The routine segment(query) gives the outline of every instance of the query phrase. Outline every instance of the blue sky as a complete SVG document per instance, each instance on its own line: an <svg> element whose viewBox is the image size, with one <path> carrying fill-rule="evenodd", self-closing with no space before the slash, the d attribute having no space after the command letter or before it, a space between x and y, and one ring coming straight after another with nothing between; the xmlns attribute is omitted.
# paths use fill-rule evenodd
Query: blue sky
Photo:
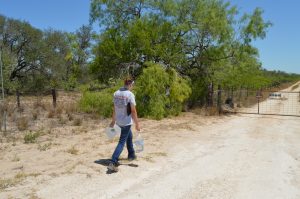
<svg viewBox="0 0 300 199"><path fill-rule="evenodd" d="M300 0L229 0L233 5L237 5L241 12L249 12L253 11L255 7L261 7L264 11L264 18L272 22L273 26L269 30L267 36L264 40L255 41L254 44L260 51L260 57L263 67L269 70L279 70L296 73L300 73L300 10ZM27 21L32 25L40 29L54 28L55 29L73 32L80 27L80 26L89 22L89 10L90 0L0 0L0 14L10 17Z"/></svg>

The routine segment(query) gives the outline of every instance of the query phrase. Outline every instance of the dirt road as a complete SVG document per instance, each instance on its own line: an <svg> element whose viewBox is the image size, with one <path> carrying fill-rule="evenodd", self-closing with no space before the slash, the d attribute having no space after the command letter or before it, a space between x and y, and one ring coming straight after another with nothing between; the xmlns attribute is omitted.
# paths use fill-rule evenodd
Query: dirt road
<svg viewBox="0 0 300 199"><path fill-rule="evenodd" d="M145 151L139 155L138 161L130 162L123 160L118 173L106 174L105 159L109 157L114 148L116 143L103 144L92 149L85 145L86 152L78 155L75 159L80 159L81 163L75 166L71 172L58 175L50 175L59 168L49 167L50 173L46 171L41 176L29 178L21 184L9 188L0 193L0 198L5 198L9 196L23 198L29 197L33 194L37 198L156 198L165 198L234 199L300 199L300 117L292 117L249 115L242 115L215 117L205 117L192 113L186 113L179 117L167 119L160 121L143 120L145 144ZM32 165L33 169L48 168L39 161L40 166ZM93 135L95 139L98 132L90 132L89 136ZM100 158L95 151L103 152ZM65 143L69 138L60 141ZM57 167L64 166L57 163ZM127 157L124 152L122 157ZM75 140L80 141L78 136ZM26 162L22 164L26 166Z"/></svg>
<svg viewBox="0 0 300 199"><path fill-rule="evenodd" d="M43 185L37 193L42 198L216 198L255 199L259 198L266 199L300 198L300 120L296 118L284 118L251 116L239 116L231 118L219 123L203 127L196 127L196 133L182 132L183 137L170 139L169 148L161 151L167 152L167 156L156 159L155 163L150 164L135 162L140 166L137 168L120 165L120 173L108 175L103 174L88 180L85 176L75 175L58 178L47 185Z"/></svg>

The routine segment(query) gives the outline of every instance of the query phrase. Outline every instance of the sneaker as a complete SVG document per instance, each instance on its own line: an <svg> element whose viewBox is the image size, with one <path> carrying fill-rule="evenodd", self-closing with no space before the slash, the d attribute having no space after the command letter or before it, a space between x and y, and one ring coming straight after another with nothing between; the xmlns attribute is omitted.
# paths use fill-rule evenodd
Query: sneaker
<svg viewBox="0 0 300 199"><path fill-rule="evenodd" d="M109 164L107 168L109 170L114 172L118 172L118 169L116 164L114 163L109 163Z"/></svg>
<svg viewBox="0 0 300 199"><path fill-rule="evenodd" d="M132 161L137 159L137 156L135 155L127 158L129 159L127 160Z"/></svg>

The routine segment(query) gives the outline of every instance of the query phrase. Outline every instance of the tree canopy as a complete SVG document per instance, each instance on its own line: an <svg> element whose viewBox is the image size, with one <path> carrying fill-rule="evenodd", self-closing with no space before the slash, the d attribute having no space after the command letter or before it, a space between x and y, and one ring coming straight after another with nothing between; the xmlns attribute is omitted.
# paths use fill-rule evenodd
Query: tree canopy
<svg viewBox="0 0 300 199"><path fill-rule="evenodd" d="M130 1L103 0L91 0L91 22L99 23L102 31L99 42L94 51L96 57L91 65L90 69L100 81L105 82L110 78L117 78L123 75L129 75L138 76L144 67L146 62L160 63L170 68L174 68L178 73L191 79L192 83L199 82L199 78L206 82L214 82L220 84L229 84L235 87L246 87L251 85L262 86L267 81L261 81L262 75L258 50L250 43L254 40L265 38L271 23L263 19L263 11L257 7L252 13L239 14L238 8L227 2L220 0L137 0ZM232 82L232 76L238 76L240 80Z"/></svg>

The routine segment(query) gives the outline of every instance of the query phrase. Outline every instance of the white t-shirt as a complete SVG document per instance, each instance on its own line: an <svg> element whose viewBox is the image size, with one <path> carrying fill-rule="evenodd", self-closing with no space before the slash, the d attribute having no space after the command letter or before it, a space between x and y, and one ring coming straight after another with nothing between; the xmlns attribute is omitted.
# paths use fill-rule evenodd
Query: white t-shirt
<svg viewBox="0 0 300 199"><path fill-rule="evenodd" d="M121 126L125 126L132 125L133 123L132 118L130 113L128 116L127 111L127 106L129 102L131 106L132 105L136 106L135 97L133 93L127 89L126 88L122 88L120 89L114 93L114 98L113 102L114 102L116 121L117 125Z"/></svg>

